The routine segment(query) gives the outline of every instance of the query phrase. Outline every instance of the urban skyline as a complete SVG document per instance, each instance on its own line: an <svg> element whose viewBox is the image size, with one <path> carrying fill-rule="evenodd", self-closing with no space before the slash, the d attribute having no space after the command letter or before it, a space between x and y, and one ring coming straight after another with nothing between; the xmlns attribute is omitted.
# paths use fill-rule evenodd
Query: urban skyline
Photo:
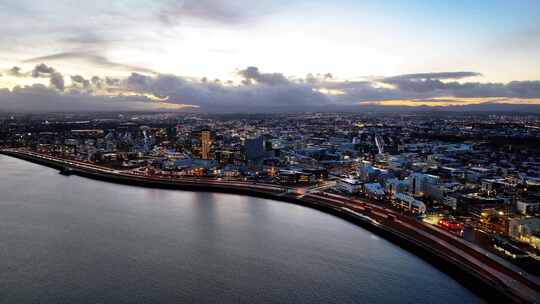
<svg viewBox="0 0 540 304"><path fill-rule="evenodd" d="M439 264L457 267L460 282L474 285L472 290L488 299L503 297L510 302L534 302L538 295L540 232L540 115L509 113L381 113L227 114L170 113L105 113L0 115L0 154L58 169L70 183L72 175L121 184L153 188L238 194L294 203L324 211L377 231L396 242L405 234L412 252L424 252L416 246L436 252L429 255ZM476 279L465 279L471 274L487 281L499 279L503 287L490 282L487 295Z"/></svg>

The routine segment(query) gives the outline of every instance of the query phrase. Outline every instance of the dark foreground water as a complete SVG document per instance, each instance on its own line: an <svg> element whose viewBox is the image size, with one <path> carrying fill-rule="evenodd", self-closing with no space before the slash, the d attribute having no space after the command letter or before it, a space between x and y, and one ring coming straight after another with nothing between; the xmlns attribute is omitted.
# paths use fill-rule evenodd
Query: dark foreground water
<svg viewBox="0 0 540 304"><path fill-rule="evenodd" d="M66 177L58 174L56 170L0 155L0 303L297 303L478 303L480 299L434 267L411 254L365 230L335 217L308 208L267 200L233 195L157 190L110 184L74 176Z"/></svg>

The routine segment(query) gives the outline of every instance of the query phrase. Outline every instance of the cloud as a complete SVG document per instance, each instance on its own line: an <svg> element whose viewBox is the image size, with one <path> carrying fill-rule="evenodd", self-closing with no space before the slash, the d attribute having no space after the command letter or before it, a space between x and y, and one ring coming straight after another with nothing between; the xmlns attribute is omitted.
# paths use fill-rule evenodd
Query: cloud
<svg viewBox="0 0 540 304"><path fill-rule="evenodd" d="M40 84L35 84L31 86L16 87L12 90L4 89L0 89L0 111L6 112L27 113L73 112L117 111L140 111L177 110L184 108L184 105L171 105L153 101L146 97L142 96L95 96L90 94L75 92L67 93L58 91Z"/></svg>
<svg viewBox="0 0 540 304"><path fill-rule="evenodd" d="M408 74L385 78L380 81L384 83L393 85L400 89L407 91L420 92L428 92L438 90L450 89L459 87L459 83L453 82L448 83L441 81L450 79L454 80L463 78L481 76L481 74L473 72L445 72L441 73L430 73Z"/></svg>
<svg viewBox="0 0 540 304"><path fill-rule="evenodd" d="M101 55L96 54L91 52L86 52L74 51L72 52L64 52L38 57L28 59L24 61L25 63L46 62L50 62L66 60L77 60L82 61L98 66L111 69L117 69L132 72L139 72L153 74L157 74L157 72L151 69L143 67L115 62L112 61Z"/></svg>
<svg viewBox="0 0 540 304"><path fill-rule="evenodd" d="M309 73L305 78L304 80L305 82L310 84L317 85L322 83L326 83L328 81L333 79L334 78L332 73L318 74L315 75L311 73Z"/></svg>
<svg viewBox="0 0 540 304"><path fill-rule="evenodd" d="M530 98L536 98L540 97L540 81L513 81L505 84L501 83L460 82L454 81L442 81L450 79L463 79L463 78L480 76L480 73L470 72L447 72L445 73L429 73L401 75L387 78L383 78L380 82L394 86L394 93L392 98L425 98L441 96L468 97L507 97Z"/></svg>
<svg viewBox="0 0 540 304"><path fill-rule="evenodd" d="M8 70L7 74L16 77L23 77L26 75L20 71L22 71L23 70L19 67L17 66L15 66Z"/></svg>
<svg viewBox="0 0 540 304"><path fill-rule="evenodd" d="M215 0L178 0L174 1L171 1L170 4L161 9L158 14L158 17L161 22L167 25L175 25L187 19L192 19L227 24L234 24L244 22L248 18L242 5L237 1Z"/></svg>
<svg viewBox="0 0 540 304"><path fill-rule="evenodd" d="M89 30L82 31L76 31L70 34L66 37L61 40L68 44L80 47L93 47L97 45L101 47L110 43L110 41L104 38Z"/></svg>
<svg viewBox="0 0 540 304"><path fill-rule="evenodd" d="M120 79L108 77L105 77L105 82L107 86L114 86L112 87L120 85Z"/></svg>
<svg viewBox="0 0 540 304"><path fill-rule="evenodd" d="M244 78L244 84L250 84L254 82L261 84L274 85L282 85L291 83L284 75L280 73L261 73L257 67L249 67L237 73Z"/></svg>
<svg viewBox="0 0 540 304"><path fill-rule="evenodd" d="M511 92L505 97L512 97L533 98L540 98L540 81L512 81L505 86Z"/></svg>
<svg viewBox="0 0 540 304"><path fill-rule="evenodd" d="M97 89L102 89L104 85L104 80L97 76L93 76L90 81L91 81L91 84Z"/></svg>
<svg viewBox="0 0 540 304"><path fill-rule="evenodd" d="M45 64L41 63L41 64L36 65L34 69L33 69L31 73L33 78L45 77L49 77L55 72L54 68L50 67Z"/></svg>
<svg viewBox="0 0 540 304"><path fill-rule="evenodd" d="M31 72L27 73L23 73L19 67L14 67L9 71L10 75L18 77L29 77L30 75L34 78L49 78L50 85L51 87L60 91L63 91L65 88L64 78L62 74L54 69L54 68L43 63L37 65L33 68Z"/></svg>
<svg viewBox="0 0 540 304"><path fill-rule="evenodd" d="M245 80L255 80L255 83L246 84L239 86L225 85L219 82L196 81L173 75L160 75L153 77L135 73L122 82L125 89L136 92L152 94L161 97L169 97L169 102L193 104L210 111L237 112L247 111L254 112L298 111L316 108L330 102L327 96L316 91L311 86L290 82L283 75L260 73L257 68L248 68L244 70Z"/></svg>
<svg viewBox="0 0 540 304"><path fill-rule="evenodd" d="M63 75L57 72L55 72L51 74L50 79L50 85L60 91L63 91L65 88L64 80Z"/></svg>
<svg viewBox="0 0 540 304"><path fill-rule="evenodd" d="M408 100L408 105L467 105L485 103L503 100L507 103L519 103L525 108L523 100L529 100L529 104L540 101L540 81L515 81L507 83L458 82L454 80L481 75L474 72L457 72L412 74L358 81L346 81L340 80L330 73L318 74L309 74L304 78L287 77L281 73L273 73L263 72L256 67L249 67L236 71L241 78L240 84L235 84L229 81L209 80L205 78L198 79L166 74L149 75L133 72L129 77L123 78L100 77L95 76L88 79L81 75L70 75L70 86L65 85L63 75L50 66L39 65L33 70L43 77L49 77L51 90L75 100L73 96L86 96L85 99L100 100L109 100L114 96L121 98L138 96L147 101L166 103L166 106L182 106L187 104L200 107L200 111L228 113L233 112L285 112L359 110L360 103L381 106L397 106ZM24 74L19 68L18 73Z"/></svg>
<svg viewBox="0 0 540 304"><path fill-rule="evenodd" d="M90 88L91 84L91 82L80 75L73 75L75 76L71 76L71 81L76 85L80 85L85 89L86 89Z"/></svg>
<svg viewBox="0 0 540 304"><path fill-rule="evenodd" d="M405 81L413 81L436 80L460 79L464 78L482 76L482 74L474 72L442 72L438 73L424 73L408 74L400 75L392 77L384 78L382 82L391 83Z"/></svg>

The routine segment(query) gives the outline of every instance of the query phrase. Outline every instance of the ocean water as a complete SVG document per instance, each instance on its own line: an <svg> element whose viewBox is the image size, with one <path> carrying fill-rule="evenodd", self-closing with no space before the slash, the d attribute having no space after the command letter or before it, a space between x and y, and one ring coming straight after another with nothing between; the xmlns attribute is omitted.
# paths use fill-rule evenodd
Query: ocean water
<svg viewBox="0 0 540 304"><path fill-rule="evenodd" d="M479 303L483 300L428 263L368 231L333 216L308 208L270 200L234 195L149 189L107 183L75 176L63 176L53 169L0 155L0 303L330 303Z"/></svg>

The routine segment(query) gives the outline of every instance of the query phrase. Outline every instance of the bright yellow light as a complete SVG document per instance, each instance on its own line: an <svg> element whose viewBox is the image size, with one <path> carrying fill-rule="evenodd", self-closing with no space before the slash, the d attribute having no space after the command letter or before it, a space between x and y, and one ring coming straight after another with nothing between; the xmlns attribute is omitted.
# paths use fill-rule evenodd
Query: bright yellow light
<svg viewBox="0 0 540 304"><path fill-rule="evenodd" d="M124 96L143 97L155 102L154 107L162 109L168 109L175 110L173 109L194 108L198 108L200 106L181 103L177 103L171 102L169 97L159 97L153 94L149 93L141 93L118 89L113 90L105 90L99 91L94 95L101 96L106 96L110 97L119 96Z"/></svg>
<svg viewBox="0 0 540 304"><path fill-rule="evenodd" d="M538 98L525 99L501 97L491 98L487 98L483 97L479 98L465 98L443 97L433 97L435 98L417 99L399 99L363 102L360 104L391 106L460 106L478 104L486 103L499 104L513 104L536 105L540 105L540 99Z"/></svg>
<svg viewBox="0 0 540 304"><path fill-rule="evenodd" d="M4 75L4 76L0 78L0 88L6 88L10 90L17 86L23 87L26 86L30 86L34 84L41 84L47 86L49 85L49 80L45 78L20 77L15 77L7 75Z"/></svg>

